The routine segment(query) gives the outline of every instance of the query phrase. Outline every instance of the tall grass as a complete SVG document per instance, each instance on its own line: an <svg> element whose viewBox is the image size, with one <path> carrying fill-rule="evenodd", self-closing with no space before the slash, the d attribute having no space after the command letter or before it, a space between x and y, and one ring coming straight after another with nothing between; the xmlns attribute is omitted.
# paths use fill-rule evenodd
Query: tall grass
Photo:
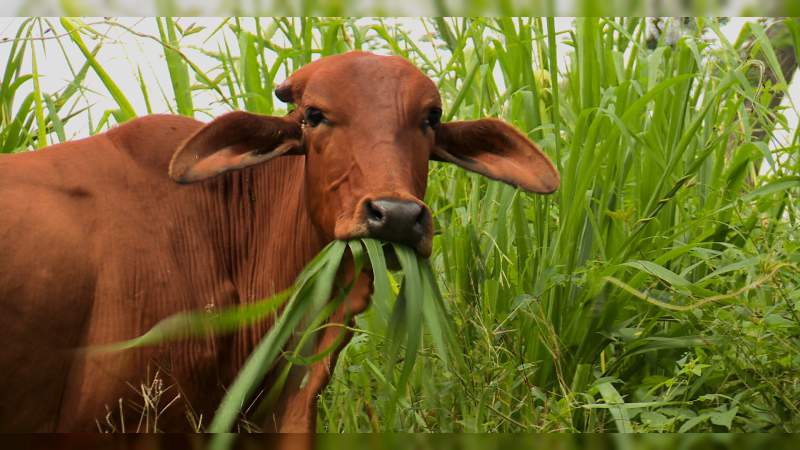
<svg viewBox="0 0 800 450"><path fill-rule="evenodd" d="M432 335L420 341L415 364L394 365L399 349L388 338L387 306L376 306L359 318L355 339L340 357L333 380L320 401L320 431L797 431L800 427L800 343L797 202L800 186L798 134L792 129L787 143L775 137L788 112L769 107L772 96L789 88L758 75L775 68L774 49L759 26L745 27L738 42L724 40L718 20L698 18L675 42L658 35L653 47L647 18L580 18L558 35L554 19L421 19L430 41L420 40L402 21L301 18L223 20L216 28L199 31L181 19L158 19L158 28L171 88L163 92L176 112L192 116L204 111L198 96L209 95L229 109L241 108L263 113L281 113L285 106L273 103L271 92L281 77L317 57L357 48L400 54L413 61L436 81L444 98L447 120L499 115L520 127L554 159L562 175L562 188L551 197L532 196L446 165L433 164L426 201L434 211L436 234L431 264L456 334L456 346L469 369L453 370L434 349ZM42 105L82 105L73 84L50 94L34 88L22 102L13 100L19 88L41 76L44 55L37 54L37 70L23 75L20 62L34 47L35 20L20 27L3 77L1 134L4 152L59 140L58 125L71 115ZM104 115L109 122L132 116L130 96L152 97L151 86L117 88L102 75L102 40L94 25L68 20L60 25L71 33L63 45L78 45L85 58L83 69L95 72L118 107ZM182 45L182 40L201 31L208 36L202 49ZM758 49L744 57L740 47L748 36L758 41ZM214 67L201 69L199 55L213 59ZM103 25L134 34L117 20ZM386 377L388 364L398 376Z"/></svg>

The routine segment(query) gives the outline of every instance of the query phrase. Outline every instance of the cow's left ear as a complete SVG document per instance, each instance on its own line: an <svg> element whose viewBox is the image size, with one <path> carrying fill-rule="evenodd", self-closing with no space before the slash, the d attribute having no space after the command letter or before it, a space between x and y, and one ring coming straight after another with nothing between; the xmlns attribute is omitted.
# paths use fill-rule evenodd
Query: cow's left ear
<svg viewBox="0 0 800 450"><path fill-rule="evenodd" d="M436 142L431 159L453 163L466 169L529 191L546 194L554 192L560 184L559 174L547 156L531 141L511 125L497 119L488 118L472 121L459 121L440 124L435 128Z"/></svg>
<svg viewBox="0 0 800 450"><path fill-rule="evenodd" d="M221 116L204 126L180 145L172 158L169 169L169 177L180 183L193 183L233 170L240 169L264 162L281 155L302 153L302 129L300 123L293 114L283 117L266 116L240 111L236 111Z"/></svg>

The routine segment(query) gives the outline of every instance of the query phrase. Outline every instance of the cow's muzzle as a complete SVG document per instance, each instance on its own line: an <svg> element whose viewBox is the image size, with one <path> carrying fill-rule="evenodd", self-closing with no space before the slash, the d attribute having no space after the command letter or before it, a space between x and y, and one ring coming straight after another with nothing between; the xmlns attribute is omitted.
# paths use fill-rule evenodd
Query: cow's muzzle
<svg viewBox="0 0 800 450"><path fill-rule="evenodd" d="M424 257L429 256L431 251L432 220L430 212L427 206L418 201L390 198L364 201L363 206L367 232L370 237L407 245L415 249L417 253Z"/></svg>

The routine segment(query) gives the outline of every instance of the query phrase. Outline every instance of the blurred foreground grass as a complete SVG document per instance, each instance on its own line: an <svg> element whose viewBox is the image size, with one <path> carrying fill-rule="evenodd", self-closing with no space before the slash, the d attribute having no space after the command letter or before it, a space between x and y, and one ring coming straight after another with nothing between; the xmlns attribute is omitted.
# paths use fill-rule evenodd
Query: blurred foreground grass
<svg viewBox="0 0 800 450"><path fill-rule="evenodd" d="M320 434L315 437L316 442L313 448L320 450L346 448L354 450L389 450L413 448L423 450L487 450L515 448L545 448L561 450L676 450L758 450L764 448L775 450L792 450L797 448L798 438L792 435L766 434L739 435L735 434L654 434L638 435L610 434L389 434ZM211 436L200 434L166 434L108 435L40 435L5 435L2 439L3 443L16 448L46 448L54 450L78 448L117 449L139 448L153 450L182 448L196 450L206 449ZM288 448L301 448L305 441L302 435L288 436L241 434L236 436L234 449L239 450L274 448L281 442Z"/></svg>

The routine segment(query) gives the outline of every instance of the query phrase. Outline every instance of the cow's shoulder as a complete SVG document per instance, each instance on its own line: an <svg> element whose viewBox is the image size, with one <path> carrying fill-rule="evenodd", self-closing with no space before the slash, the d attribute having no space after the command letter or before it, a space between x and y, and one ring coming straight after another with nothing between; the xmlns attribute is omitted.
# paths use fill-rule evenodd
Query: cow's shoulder
<svg viewBox="0 0 800 450"><path fill-rule="evenodd" d="M137 164L161 171L166 170L173 154L180 144L203 126L203 122L184 116L165 114L155 114L140 117L113 128L104 134L119 150L128 154Z"/></svg>

